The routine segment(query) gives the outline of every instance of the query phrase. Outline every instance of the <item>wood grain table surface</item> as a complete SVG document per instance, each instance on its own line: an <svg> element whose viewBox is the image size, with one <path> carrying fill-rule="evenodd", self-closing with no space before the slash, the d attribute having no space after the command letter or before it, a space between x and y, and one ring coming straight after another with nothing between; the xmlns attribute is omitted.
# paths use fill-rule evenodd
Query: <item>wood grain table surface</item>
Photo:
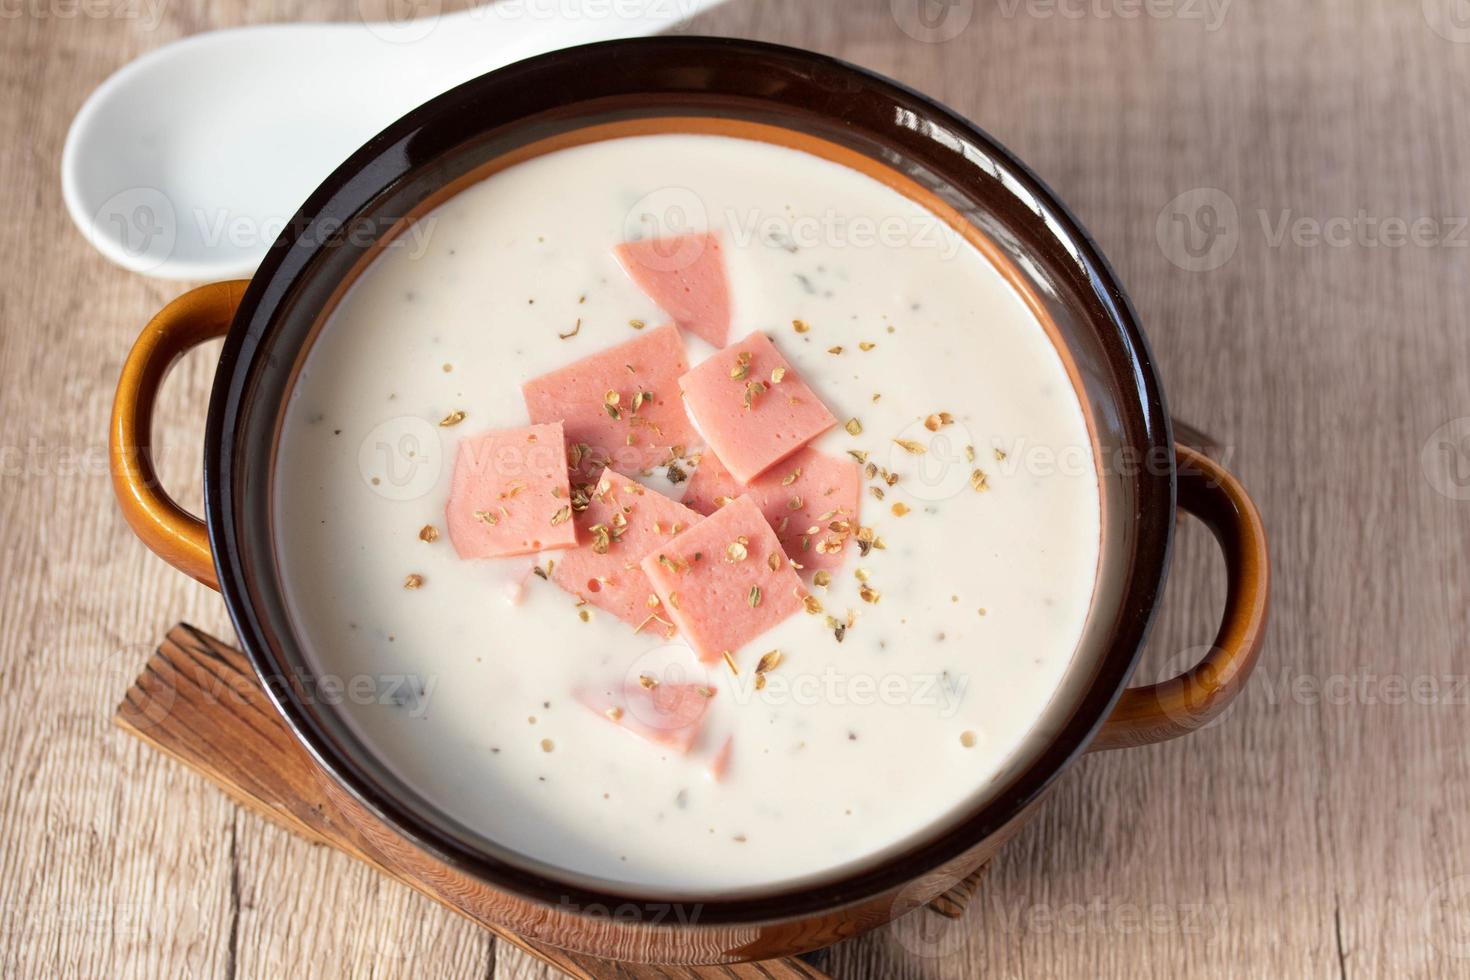
<svg viewBox="0 0 1470 980"><path fill-rule="evenodd" d="M942 99L996 135L1046 178L1092 231L1130 289L1161 365L1173 413L1213 433L1258 501L1274 538L1275 616L1257 678L1221 723L1177 743L1086 758L1069 773L1045 810L1000 857L966 916L952 923L925 912L826 952L823 966L838 978L1470 976L1470 188L1470 6L1458 0L978 0L732 0L690 29L801 45L872 67ZM109 726L113 708L166 629L180 619L232 637L220 599L147 554L116 514L107 477L106 420L122 357L146 318L184 287L120 272L91 251L63 212L57 172L67 122L90 90L126 61L185 34L244 23L357 17L357 0L3 0L0 4L0 653L0 976L541 976L544 969L471 925L330 849L311 845L243 812L200 779ZM1222 603L1223 571L1205 532L1185 524L1164 608L1139 675L1153 679L1186 663L1210 637ZM165 482L197 509L203 416L217 345L189 356L169 382L157 427Z"/></svg>

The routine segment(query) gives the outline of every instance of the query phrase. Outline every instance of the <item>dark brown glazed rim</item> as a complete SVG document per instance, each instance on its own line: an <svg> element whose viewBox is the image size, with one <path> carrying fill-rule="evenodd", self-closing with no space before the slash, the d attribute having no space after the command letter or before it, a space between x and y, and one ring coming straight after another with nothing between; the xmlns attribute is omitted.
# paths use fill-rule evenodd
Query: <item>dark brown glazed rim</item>
<svg viewBox="0 0 1470 980"><path fill-rule="evenodd" d="M982 806L877 863L837 879L700 903L699 925L765 922L828 912L893 890L958 857L1020 814L1085 747L1127 683L1150 624L1167 569L1175 507L1171 427L1150 353L1123 288L1087 233L1039 179L988 135L943 106L887 79L823 55L739 39L662 37L585 46L531 59L466 83L408 114L355 153L312 194L275 243L248 288L224 347L210 405L204 456L206 515L219 583L244 647L287 722L319 763L368 808L438 859L529 901L574 908L644 901L649 897L587 887L535 870L428 805L367 751L341 719L311 701L299 679L310 670L293 630L273 557L270 484L284 399L316 325L372 250L348 228L385 229L467 174L523 146L596 124L676 116L742 120L811 134L869 157L932 190L1010 252L1025 255L1033 289L1074 316L1061 327L1104 459L1123 447L1168 464L1122 467L1105 475L1104 556L1085 646L1095 654L1084 691L1050 729L1044 746Z"/></svg>

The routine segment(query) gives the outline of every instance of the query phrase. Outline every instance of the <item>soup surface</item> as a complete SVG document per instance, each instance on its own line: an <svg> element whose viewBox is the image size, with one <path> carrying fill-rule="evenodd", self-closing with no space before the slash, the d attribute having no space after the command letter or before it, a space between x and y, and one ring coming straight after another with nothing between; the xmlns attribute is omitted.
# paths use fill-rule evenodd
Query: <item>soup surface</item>
<svg viewBox="0 0 1470 980"><path fill-rule="evenodd" d="M426 798L501 845L569 875L638 890L711 896L833 873L899 845L984 794L1010 757L1021 751L1070 664L1090 602L1099 550L1099 495L1084 416L1060 359L1037 320L988 259L923 208L868 176L797 150L722 136L667 134L614 139L550 153L498 173L454 196L381 254L342 300L311 349L288 406L274 486L279 560L303 642L319 672L318 696L339 705L366 743ZM521 384L669 320L624 273L611 251L621 241L694 229L718 234L729 274L732 342L761 329L840 421L812 444L830 455L866 454L860 519L881 541L864 555L852 544L826 586L809 585L823 612L794 615L731 655L735 666L701 663L677 637L638 632L539 575L558 554L463 561L442 533L457 445L469 435L528 424ZM637 738L576 700L574 691L647 675L688 680L714 690L688 754ZM662 467L634 476L676 499L685 489ZM701 363L715 348L686 334L689 364ZM757 682L756 663L773 649L781 660Z"/></svg>

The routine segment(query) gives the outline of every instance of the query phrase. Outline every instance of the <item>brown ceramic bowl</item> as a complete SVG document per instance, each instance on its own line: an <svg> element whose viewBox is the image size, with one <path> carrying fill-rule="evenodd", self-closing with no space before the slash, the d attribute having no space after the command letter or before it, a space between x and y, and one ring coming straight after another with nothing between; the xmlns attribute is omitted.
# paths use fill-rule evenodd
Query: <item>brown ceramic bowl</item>
<svg viewBox="0 0 1470 980"><path fill-rule="evenodd" d="M1214 461L1175 443L1153 361L1123 288L1085 230L1037 177L985 133L933 101L881 77L824 56L746 41L702 38L658 38L593 45L535 58L469 82L408 114L353 155L303 205L250 282L218 283L182 296L150 322L126 363L111 426L115 484L126 517L143 541L176 567L221 591L255 667L290 725L342 791L364 804L399 835L375 843L396 861L460 876L464 904L527 937L612 958L690 963L756 959L816 948L868 929L935 897L983 863L1029 814L1059 773L1086 750L1148 743L1188 733L1218 714L1241 688L1255 660L1264 627L1269 575L1264 535L1257 513L1238 483ZM699 903L673 915L667 902L586 888L510 854L418 796L365 748L334 710L308 696L309 661L288 613L273 551L271 487L282 415L294 378L318 329L350 283L404 225L469 184L515 162L568 145L630 134L675 131L730 134L793 146L864 171L923 204L989 254L1039 315L1067 365L1090 421L1105 517L1099 575L1090 614L1070 676L1037 726L1042 736L972 808L918 836L899 853L823 881ZM1151 687L1126 688L1167 574L1176 504L1212 527L1224 551L1230 576L1224 622L1208 654L1184 675ZM166 367L188 347L227 334L209 411L204 460L206 521L185 514L158 487L148 453L152 405Z"/></svg>

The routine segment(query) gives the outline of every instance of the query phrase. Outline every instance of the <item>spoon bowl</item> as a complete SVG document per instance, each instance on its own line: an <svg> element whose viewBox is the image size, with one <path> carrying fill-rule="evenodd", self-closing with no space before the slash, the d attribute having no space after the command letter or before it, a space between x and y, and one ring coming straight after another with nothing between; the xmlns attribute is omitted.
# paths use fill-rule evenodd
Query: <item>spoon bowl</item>
<svg viewBox="0 0 1470 980"><path fill-rule="evenodd" d="M75 224L102 255L132 271L161 278L195 280L248 277L302 201L342 160L397 118L444 91L495 68L561 47L654 33L721 2L717 0L641 0L631 3L570 5L556 0L504 0L480 8L404 21L255 26L209 32L169 44L121 68L93 92L74 118L63 151L61 172L64 201Z"/></svg>

